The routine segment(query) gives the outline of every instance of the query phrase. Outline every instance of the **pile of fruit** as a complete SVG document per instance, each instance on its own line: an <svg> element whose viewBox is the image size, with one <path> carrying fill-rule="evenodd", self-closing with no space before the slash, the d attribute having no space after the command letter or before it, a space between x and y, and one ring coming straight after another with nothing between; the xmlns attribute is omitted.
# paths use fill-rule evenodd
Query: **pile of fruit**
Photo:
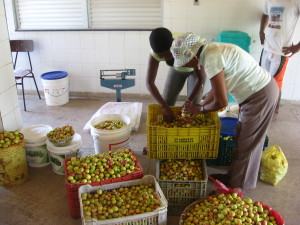
<svg viewBox="0 0 300 225"><path fill-rule="evenodd" d="M181 115L177 115L173 121L174 122L167 122L163 120L153 121L151 123L152 126L160 126L168 128L178 128L176 127L183 128L198 128L203 126L207 126L214 125L214 121L213 120L208 118L204 118L201 114L199 114L192 120L188 118L190 116L179 114Z"/></svg>
<svg viewBox="0 0 300 225"><path fill-rule="evenodd" d="M75 131L73 127L69 125L65 125L61 127L57 127L48 133L47 134L47 138L54 144L60 146L60 145L62 146L66 145L71 142L72 139L75 133Z"/></svg>
<svg viewBox="0 0 300 225"><path fill-rule="evenodd" d="M5 148L10 147L16 145L21 142L24 138L24 135L18 130L14 130L16 131L4 131L0 132L0 148Z"/></svg>
<svg viewBox="0 0 300 225"><path fill-rule="evenodd" d="M203 200L199 200L191 205L185 210L181 216L181 225L202 224L202 225L223 224L248 225L256 224L257 225L277 225L276 221L274 217L270 215L270 211L264 208L260 202L253 202L252 199L248 198L243 199L238 196L236 192L232 194L222 194L215 196L210 196Z"/></svg>
<svg viewBox="0 0 300 225"><path fill-rule="evenodd" d="M223 138L221 139L227 141L228 140L233 141L234 139L234 137L230 136L220 135L220 138Z"/></svg>
<svg viewBox="0 0 300 225"><path fill-rule="evenodd" d="M71 183L90 183L97 182L109 179L118 178L123 177L133 172L140 171L140 167L137 166L137 161L136 157L130 149L120 149L117 151L110 151L106 153L94 155L91 155L81 158L72 157L67 163L67 167L68 181Z"/></svg>
<svg viewBox="0 0 300 225"><path fill-rule="evenodd" d="M161 206L161 202L159 194L155 191L153 183L150 183L146 185L140 185L128 187L124 187L116 189L110 190L98 190L92 193L85 193L81 194L82 204L83 208L83 212L85 219L90 219L101 220L112 219L122 217L130 216L154 211Z"/></svg>
<svg viewBox="0 0 300 225"><path fill-rule="evenodd" d="M94 125L94 126L96 129L105 130L114 130L119 129L127 125L127 124L122 121L112 121L108 120L106 121L105 121L99 124Z"/></svg>
<svg viewBox="0 0 300 225"><path fill-rule="evenodd" d="M160 179L163 180L167 180L188 181L199 181L204 179L203 174L203 170L202 166L201 161L197 160L189 160L185 159L181 160L173 160L170 159L166 160L161 160L160 163Z"/></svg>

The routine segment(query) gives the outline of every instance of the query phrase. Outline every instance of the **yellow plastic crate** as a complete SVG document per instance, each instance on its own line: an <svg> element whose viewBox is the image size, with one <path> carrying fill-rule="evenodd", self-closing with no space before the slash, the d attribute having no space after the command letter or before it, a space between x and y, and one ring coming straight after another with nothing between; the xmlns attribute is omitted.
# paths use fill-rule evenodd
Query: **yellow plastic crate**
<svg viewBox="0 0 300 225"><path fill-rule="evenodd" d="M212 112L200 115L206 118L213 120L215 124L196 128L168 128L160 126L155 126L151 124L156 121L163 120L161 105L153 104L148 106L147 125L147 155L152 159L213 159L217 158L219 145L221 123L218 115L216 112ZM172 106L171 109L176 116L182 108L177 106Z"/></svg>

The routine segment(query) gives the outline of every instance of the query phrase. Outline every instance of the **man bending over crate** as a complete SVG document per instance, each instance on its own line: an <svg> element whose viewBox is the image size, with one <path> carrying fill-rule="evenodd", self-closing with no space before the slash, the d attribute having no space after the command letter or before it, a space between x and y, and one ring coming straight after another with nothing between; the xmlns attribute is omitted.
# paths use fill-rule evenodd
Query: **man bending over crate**
<svg viewBox="0 0 300 225"><path fill-rule="evenodd" d="M203 45L200 36L192 33L186 33L175 38L172 45L171 50L174 60L174 66L179 67L183 66L188 67L197 68L204 72L210 80L212 89L209 94L201 104L195 104L191 102L183 107L183 113L192 113L192 118L201 113L217 111L227 106L228 102L228 91L240 105L240 111L238 121L236 128L236 145L232 165L227 174L215 174L211 176L232 188L249 189L256 188L256 184L259 170L262 150L267 131L274 113L278 99L279 91L275 81L268 72L261 68L252 56L236 45L225 43L212 43Z"/></svg>

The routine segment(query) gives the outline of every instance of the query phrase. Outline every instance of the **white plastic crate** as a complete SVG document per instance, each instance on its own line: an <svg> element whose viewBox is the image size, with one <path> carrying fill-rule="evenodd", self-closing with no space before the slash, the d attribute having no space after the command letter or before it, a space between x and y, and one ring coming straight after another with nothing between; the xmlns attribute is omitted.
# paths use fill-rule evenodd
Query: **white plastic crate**
<svg viewBox="0 0 300 225"><path fill-rule="evenodd" d="M205 160L198 160L196 161L201 161L203 177L203 180L197 181L188 181L166 180L161 180L160 177L160 162L163 160L157 160L156 167L156 179L157 179L162 190L164 194L167 199L169 205L187 205L191 203L200 198L206 197L207 183L208 178L207 173L207 169L206 165ZM171 159L175 161L177 160L175 159Z"/></svg>
<svg viewBox="0 0 300 225"><path fill-rule="evenodd" d="M154 176L150 175L145 175L143 178L130 181L119 182L100 186L96 186L84 185L80 187L78 192L80 204L80 208L81 214L82 224L87 225L167 225L167 209L168 203L159 185ZM154 211L136 215L118 218L113 219L101 220L98 221L93 219L85 219L83 213L83 207L82 203L81 194L94 192L98 190L110 190L117 189L122 187L126 187L140 185L145 185L149 183L154 183L155 191L159 194L161 202L161 206Z"/></svg>

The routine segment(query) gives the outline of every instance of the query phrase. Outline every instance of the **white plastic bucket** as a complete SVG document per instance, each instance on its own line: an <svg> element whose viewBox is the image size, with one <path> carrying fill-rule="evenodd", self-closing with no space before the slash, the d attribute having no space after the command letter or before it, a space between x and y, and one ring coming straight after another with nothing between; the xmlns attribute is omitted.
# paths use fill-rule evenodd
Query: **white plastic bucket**
<svg viewBox="0 0 300 225"><path fill-rule="evenodd" d="M237 104L233 104L235 105L231 105L229 108L229 116L232 117L237 118L239 113L239 105Z"/></svg>
<svg viewBox="0 0 300 225"><path fill-rule="evenodd" d="M228 108L227 107L222 111L218 112L218 116L221 117L226 117L228 113Z"/></svg>
<svg viewBox="0 0 300 225"><path fill-rule="evenodd" d="M50 126L46 125L34 125L21 130L21 131L24 135L25 142L25 146L26 158L28 162L28 165L32 167L42 167L46 166L50 164L48 155L47 146L46 148L47 133L54 129Z"/></svg>
<svg viewBox="0 0 300 225"><path fill-rule="evenodd" d="M69 80L68 75L66 72L62 71L55 71L51 72L45 73L41 75L43 88L44 88L44 92L46 103L47 105L52 106L56 106L63 105L69 102Z"/></svg>
<svg viewBox="0 0 300 225"><path fill-rule="evenodd" d="M121 148L129 148L130 135L132 130L132 128L130 124L130 119L128 116L120 114L105 114L98 116L91 120L90 128L92 137L93 137L95 152L97 154L107 152L110 150L117 150ZM121 121L127 124L127 125L119 129L113 130L104 130L96 129L94 126L102 122L107 121L105 120L120 121Z"/></svg>
<svg viewBox="0 0 300 225"><path fill-rule="evenodd" d="M66 146L62 147L58 147L53 144L47 139L46 143L49 154L49 160L51 163L52 169L55 173L60 175L64 175L64 160L73 157L80 157L81 153L80 150L82 142L81 140L81 136L77 133L76 132L71 142Z"/></svg>

